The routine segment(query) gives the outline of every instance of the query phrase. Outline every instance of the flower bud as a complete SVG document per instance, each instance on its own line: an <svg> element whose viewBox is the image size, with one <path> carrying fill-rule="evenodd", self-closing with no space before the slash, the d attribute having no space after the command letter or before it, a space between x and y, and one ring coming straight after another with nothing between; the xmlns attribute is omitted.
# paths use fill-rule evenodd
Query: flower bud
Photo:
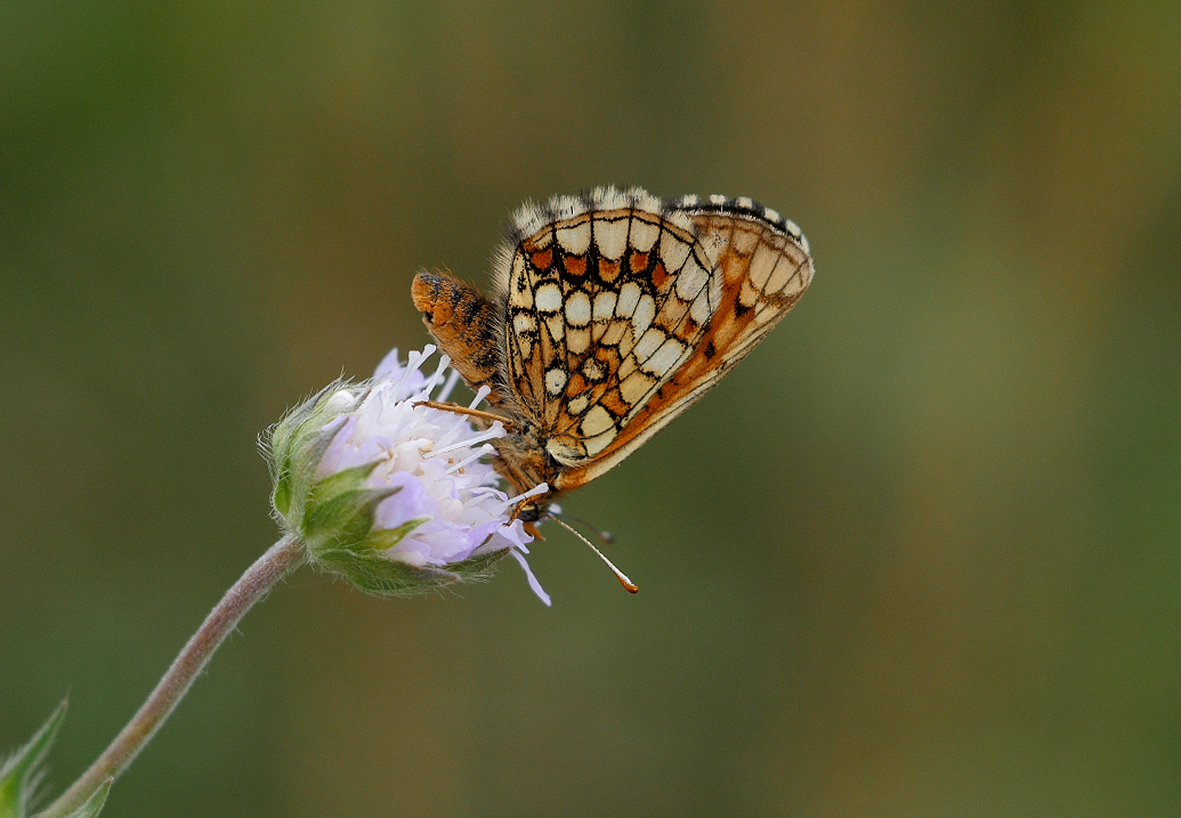
<svg viewBox="0 0 1181 818"><path fill-rule="evenodd" d="M428 400L442 379L449 360L444 356L429 380L418 368L435 349L429 345L422 353L412 352L403 366L395 349L384 359L371 380L359 384L335 382L295 409L271 429L263 445L275 478L272 503L281 528L303 541L310 563L344 577L366 591L383 595L405 595L461 580L487 577L491 564L510 553L521 564L535 593L548 605L549 601L524 560L531 537L510 513L520 497L509 499L498 487L498 475L485 459L496 451L489 441L505 435L500 421L480 432L463 414L414 404ZM521 496L545 492L544 484ZM444 400L454 377L439 397Z"/></svg>

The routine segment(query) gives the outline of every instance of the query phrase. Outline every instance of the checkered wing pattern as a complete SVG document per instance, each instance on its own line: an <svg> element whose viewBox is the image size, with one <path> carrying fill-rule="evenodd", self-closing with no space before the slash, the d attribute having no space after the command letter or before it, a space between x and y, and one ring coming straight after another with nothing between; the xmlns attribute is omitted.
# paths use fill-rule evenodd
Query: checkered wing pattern
<svg viewBox="0 0 1181 818"><path fill-rule="evenodd" d="M503 351L508 393L517 411L546 433L545 451L565 467L557 482L562 491L581 485L614 466L718 381L788 312L811 281L813 271L805 240L794 225L748 200L687 198L667 205L639 190L623 192L606 189L583 199L554 200L548 210L526 210L518 215L519 238L504 255L499 283L504 296Z"/></svg>

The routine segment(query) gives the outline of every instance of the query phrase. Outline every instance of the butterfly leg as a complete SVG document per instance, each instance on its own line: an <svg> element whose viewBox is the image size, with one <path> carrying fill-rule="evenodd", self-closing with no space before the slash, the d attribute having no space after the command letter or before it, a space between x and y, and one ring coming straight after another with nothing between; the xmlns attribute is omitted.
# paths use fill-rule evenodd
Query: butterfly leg
<svg viewBox="0 0 1181 818"><path fill-rule="evenodd" d="M415 401L414 406L423 406L439 410L446 411L489 422L501 422L507 431L511 431L514 427L513 423L501 414L468 408L455 404L427 400L425 401Z"/></svg>

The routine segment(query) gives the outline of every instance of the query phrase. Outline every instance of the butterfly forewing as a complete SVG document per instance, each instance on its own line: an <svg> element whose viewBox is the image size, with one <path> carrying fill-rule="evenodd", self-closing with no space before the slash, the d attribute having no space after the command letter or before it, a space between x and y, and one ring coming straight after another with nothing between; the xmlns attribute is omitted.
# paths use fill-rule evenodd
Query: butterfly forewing
<svg viewBox="0 0 1181 818"><path fill-rule="evenodd" d="M449 277L424 272L415 277L414 298L433 334L470 382L476 379L493 386L492 401L516 431L498 443L501 471L524 490L545 479L553 496L585 483L617 464L712 386L786 314L811 282L813 269L806 240L795 225L747 199L687 198L668 205L640 190L604 188L581 198L559 198L542 207L525 207L517 214L514 235L498 256L495 273L497 296L489 302L476 290ZM499 376L489 380L487 361L498 360ZM496 313L489 319L486 304Z"/></svg>

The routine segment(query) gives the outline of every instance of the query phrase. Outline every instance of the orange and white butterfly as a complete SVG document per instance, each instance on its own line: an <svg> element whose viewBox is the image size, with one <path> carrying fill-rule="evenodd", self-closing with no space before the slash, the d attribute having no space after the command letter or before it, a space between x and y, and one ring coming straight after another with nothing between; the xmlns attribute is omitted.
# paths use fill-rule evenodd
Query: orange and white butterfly
<svg viewBox="0 0 1181 818"><path fill-rule="evenodd" d="M623 190L606 187L578 197L558 197L539 207L528 203L514 215L510 236L493 257L493 297L445 273L421 271L415 277L411 293L428 329L471 388L490 387L491 414L504 420L508 435L495 441L497 470L522 492L547 482L549 490L520 508L520 518L530 523L542 518L552 500L610 470L714 385L789 311L812 281L814 271L807 240L795 224L747 198L693 197L666 203L638 188Z"/></svg>

